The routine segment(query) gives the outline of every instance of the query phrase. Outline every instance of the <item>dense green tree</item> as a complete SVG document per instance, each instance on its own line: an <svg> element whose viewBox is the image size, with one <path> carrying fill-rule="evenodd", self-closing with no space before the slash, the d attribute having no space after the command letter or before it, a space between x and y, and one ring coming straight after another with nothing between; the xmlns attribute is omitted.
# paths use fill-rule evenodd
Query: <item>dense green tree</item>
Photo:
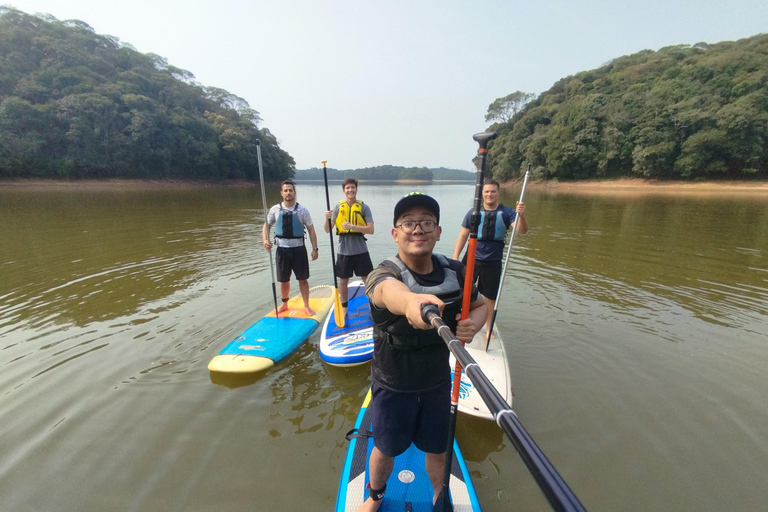
<svg viewBox="0 0 768 512"><path fill-rule="evenodd" d="M60 21L49 15L33 16L8 7L0 7L0 177L93 177L225 179L233 178L258 179L256 140L261 144L266 179L281 179L294 175L295 164L267 128L259 127L262 118L245 100L220 88L200 86L191 72L169 65L166 59L154 54L143 54L112 36L97 35L86 23L76 20Z"/></svg>
<svg viewBox="0 0 768 512"><path fill-rule="evenodd" d="M713 44L679 45L620 57L598 69L582 72L559 81L536 99L527 98L520 111L504 110L506 104L522 97L520 91L498 99L491 104L486 119L500 121L490 127L501 134L490 146L488 160L490 173L498 179L518 179L530 162L537 178L577 179L627 176L664 179L768 179L768 34L738 41Z"/></svg>

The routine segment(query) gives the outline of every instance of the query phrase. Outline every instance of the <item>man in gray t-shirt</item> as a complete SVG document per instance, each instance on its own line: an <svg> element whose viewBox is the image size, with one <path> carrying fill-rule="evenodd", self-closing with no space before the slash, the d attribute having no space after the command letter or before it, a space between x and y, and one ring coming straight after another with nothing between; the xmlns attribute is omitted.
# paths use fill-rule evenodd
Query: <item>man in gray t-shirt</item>
<svg viewBox="0 0 768 512"><path fill-rule="evenodd" d="M373 218L369 207L357 199L358 181L352 178L348 178L341 184L346 198L339 202L332 211L326 211L324 229L328 234L334 225L339 241L336 265L336 275L339 279L339 294L345 317L347 313L349 279L354 275L360 276L364 284L373 267L364 235L372 235L374 231Z"/></svg>

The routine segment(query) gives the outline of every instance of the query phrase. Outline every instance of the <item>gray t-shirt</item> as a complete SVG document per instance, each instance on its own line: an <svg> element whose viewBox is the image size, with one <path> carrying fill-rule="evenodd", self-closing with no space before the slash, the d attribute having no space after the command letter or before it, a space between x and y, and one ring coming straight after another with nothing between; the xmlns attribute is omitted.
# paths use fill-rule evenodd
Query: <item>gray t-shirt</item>
<svg viewBox="0 0 768 512"><path fill-rule="evenodd" d="M294 213L305 227L312 226L313 224L309 211L303 206L299 204L296 204ZM297 239L275 238L275 242L277 246L286 248L291 247L299 247L305 244L303 239ZM267 218L267 223L271 228L276 222L277 216L280 210L280 203L270 208ZM284 209L292 210L292 208L287 208L283 205Z"/></svg>
<svg viewBox="0 0 768 512"><path fill-rule="evenodd" d="M338 236L339 241L337 254L341 255L350 256L365 253L369 251L364 237L359 234L343 235ZM373 223L373 219L370 208L364 203L362 203L362 212L363 218L367 224ZM332 213L331 220L331 225L335 231L336 221L338 216L341 203L337 203Z"/></svg>

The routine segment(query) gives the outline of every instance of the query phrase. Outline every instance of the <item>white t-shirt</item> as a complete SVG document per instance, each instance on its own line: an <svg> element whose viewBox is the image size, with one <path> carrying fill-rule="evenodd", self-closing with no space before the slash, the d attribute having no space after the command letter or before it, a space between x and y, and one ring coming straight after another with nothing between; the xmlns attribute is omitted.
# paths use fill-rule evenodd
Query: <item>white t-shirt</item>
<svg viewBox="0 0 768 512"><path fill-rule="evenodd" d="M267 222L270 228L275 224L282 205L283 209L292 211L294 216L295 214L303 226L308 227L314 225L310 214L307 208L297 203L291 208L286 207L282 202L270 208L267 218ZM303 239L275 238L275 242L277 246L286 248L293 247L299 247L305 244Z"/></svg>

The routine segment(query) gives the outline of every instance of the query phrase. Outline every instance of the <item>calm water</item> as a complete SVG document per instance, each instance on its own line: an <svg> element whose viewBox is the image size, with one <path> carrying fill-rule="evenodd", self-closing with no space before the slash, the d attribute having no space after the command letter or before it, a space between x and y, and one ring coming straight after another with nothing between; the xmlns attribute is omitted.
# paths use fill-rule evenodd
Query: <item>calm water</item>
<svg viewBox="0 0 768 512"><path fill-rule="evenodd" d="M331 510L346 450L344 435L353 424L369 380L368 367L344 370L323 365L317 355L318 332L285 362L254 378L226 379L209 374L206 363L228 342L272 307L269 260L260 245L261 199L258 189L216 187L177 191L0 190L0 511L269 511ZM530 233L516 237L497 322L505 334L519 418L589 511L765 511L768 492L768 200L759 198L621 197L555 195L529 189L527 198ZM493 422L459 416L458 436L485 511L549 509L514 449ZM371 206L378 232L368 240L375 262L395 253L389 233L393 203L413 186L363 186L359 197ZM443 206L441 252L451 254L462 216L472 204L473 185L434 185L421 188L437 197ZM321 259L311 264L311 285L332 283L328 237L318 225ZM322 186L299 184L298 199L320 223L326 200ZM518 190L502 200L513 205ZM332 200L343 198L337 185Z"/></svg>

